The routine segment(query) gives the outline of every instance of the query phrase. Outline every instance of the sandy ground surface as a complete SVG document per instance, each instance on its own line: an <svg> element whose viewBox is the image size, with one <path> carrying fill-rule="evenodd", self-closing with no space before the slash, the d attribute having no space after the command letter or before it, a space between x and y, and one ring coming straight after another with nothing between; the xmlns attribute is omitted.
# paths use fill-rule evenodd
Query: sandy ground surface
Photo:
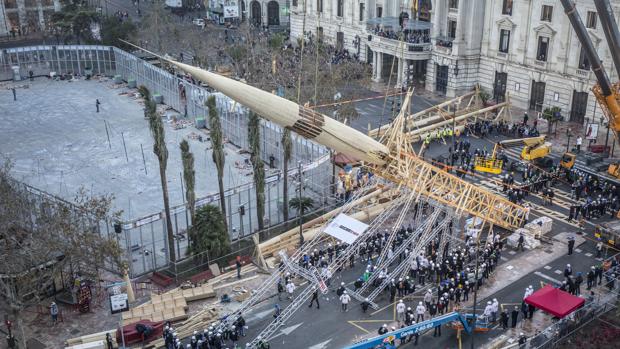
<svg viewBox="0 0 620 349"><path fill-rule="evenodd" d="M33 82L25 81L19 84L29 87L16 89L17 101L13 101L12 90L0 89L0 154L9 157L14 163L13 173L16 178L45 191L71 199L81 186L97 194L115 194L115 208L125 211L122 217L126 220L161 211L163 207L158 162L152 151L152 140L147 121L143 116L143 104L130 93L126 87L114 88L111 81L57 81L38 79ZM169 111L165 120L167 145L169 153L167 171L168 187L171 206L183 204L181 177L182 169L179 146L181 140L188 139L195 158L197 198L217 191L217 177L210 149L210 142L194 139L200 132L189 123L182 129L174 130L171 121L176 112ZM227 147L227 166L224 177L226 188L251 181L251 176L234 167L236 161L243 163L245 156L240 155L231 147ZM100 112L96 112L95 99L101 101Z"/></svg>

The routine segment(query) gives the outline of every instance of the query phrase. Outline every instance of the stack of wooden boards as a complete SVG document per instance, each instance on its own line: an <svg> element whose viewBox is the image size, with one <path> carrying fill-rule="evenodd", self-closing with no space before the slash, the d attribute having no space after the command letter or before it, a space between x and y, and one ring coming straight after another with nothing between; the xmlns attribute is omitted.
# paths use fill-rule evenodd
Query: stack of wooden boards
<svg viewBox="0 0 620 349"><path fill-rule="evenodd" d="M133 308L122 314L123 320L125 324L129 324L137 322L141 320L160 321L169 321L173 322L187 319L187 302L208 298L215 297L215 293L210 285L206 284L198 287L184 289L180 288L176 288L160 295L151 295L151 300L139 306Z"/></svg>
<svg viewBox="0 0 620 349"><path fill-rule="evenodd" d="M116 330L108 330L110 331L105 331L80 337L70 339L65 342L66 349L106 349L106 344L105 342L106 334L110 334L112 338L114 343L115 343Z"/></svg>

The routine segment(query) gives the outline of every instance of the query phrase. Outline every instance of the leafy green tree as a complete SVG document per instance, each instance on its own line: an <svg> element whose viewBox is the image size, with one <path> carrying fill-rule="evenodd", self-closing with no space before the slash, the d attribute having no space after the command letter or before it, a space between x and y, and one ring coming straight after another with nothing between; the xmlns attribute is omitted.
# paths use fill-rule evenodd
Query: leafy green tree
<svg viewBox="0 0 620 349"><path fill-rule="evenodd" d="M272 35L269 39L269 47L274 51L281 50L282 47L285 40L284 36L279 33L277 33Z"/></svg>
<svg viewBox="0 0 620 349"><path fill-rule="evenodd" d="M223 216L226 217L226 203L224 193L223 174L224 176L225 156L222 129L220 120L216 106L216 100L215 96L210 96L207 100L207 106L209 110L209 120L210 134L212 145L212 157L217 169L218 182L220 201L220 208ZM224 224L227 228L226 220L224 218Z"/></svg>
<svg viewBox="0 0 620 349"><path fill-rule="evenodd" d="M190 212L190 221L192 225L195 220L195 206L196 202L195 187L195 180L194 157L190 150L189 143L185 139L180 142L181 157L183 168L183 176L185 183L185 193L188 211ZM190 245L192 242L190 239Z"/></svg>
<svg viewBox="0 0 620 349"><path fill-rule="evenodd" d="M227 254L230 250L230 241L228 232L225 224L225 220L219 208L215 205L208 204L199 208L196 212L195 222L190 230L190 237L193 242L189 249L190 254L196 256L208 251L210 258L216 258Z"/></svg>
<svg viewBox="0 0 620 349"><path fill-rule="evenodd" d="M105 45L114 46L126 50L132 47L121 41L122 40L128 40L131 34L135 33L136 27L130 20L120 21L114 17L108 17L103 20L101 27L101 33L102 43Z"/></svg>
<svg viewBox="0 0 620 349"><path fill-rule="evenodd" d="M138 88L138 91L142 96L145 100L150 100L150 93L149 89L145 86L144 85L140 85Z"/></svg>
<svg viewBox="0 0 620 349"><path fill-rule="evenodd" d="M289 201L289 206L297 211L297 214L302 216L302 219L306 211L313 208L314 206L314 202L312 198L302 196L301 198L299 197L294 198Z"/></svg>
<svg viewBox="0 0 620 349"><path fill-rule="evenodd" d="M168 243L168 248L171 261L176 261L176 254L174 240L174 233L171 220L167 183L166 172L168 156L168 152L165 140L165 132L163 122L156 109L156 103L150 99L145 99L145 112L148 119L150 131L154 141L153 148L153 152L157 157L159 165L160 178L162 190L165 211Z"/></svg>
<svg viewBox="0 0 620 349"><path fill-rule="evenodd" d="M256 201L257 212L258 228L261 232L264 228L265 200L264 188L265 186L265 177L264 166L260 156L260 117L255 112L250 112L248 127L248 137L251 155L251 162L253 166L253 174L256 194L257 202Z"/></svg>
<svg viewBox="0 0 620 349"><path fill-rule="evenodd" d="M58 12L54 12L51 16L51 22L59 34L63 36L63 40L66 44L72 36L78 43L85 42L89 43L94 41L93 39L91 25L99 20L96 12L81 3L77 1L65 0L62 5L62 10Z"/></svg>
<svg viewBox="0 0 620 349"><path fill-rule="evenodd" d="M284 129L282 136L281 142L283 147L283 171L282 169L283 175L283 215L284 221L288 221L289 217L288 205L288 167L292 154L292 143L291 134L289 129Z"/></svg>

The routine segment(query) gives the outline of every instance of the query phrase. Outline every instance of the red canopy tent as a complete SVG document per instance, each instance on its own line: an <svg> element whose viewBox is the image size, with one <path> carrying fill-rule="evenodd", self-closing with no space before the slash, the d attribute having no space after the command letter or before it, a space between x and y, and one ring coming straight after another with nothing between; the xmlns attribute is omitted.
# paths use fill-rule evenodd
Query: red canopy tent
<svg viewBox="0 0 620 349"><path fill-rule="evenodd" d="M525 298L525 302L545 311L557 317L562 318L569 314L580 307L585 303L584 299L570 294L554 287L550 285L547 285Z"/></svg>

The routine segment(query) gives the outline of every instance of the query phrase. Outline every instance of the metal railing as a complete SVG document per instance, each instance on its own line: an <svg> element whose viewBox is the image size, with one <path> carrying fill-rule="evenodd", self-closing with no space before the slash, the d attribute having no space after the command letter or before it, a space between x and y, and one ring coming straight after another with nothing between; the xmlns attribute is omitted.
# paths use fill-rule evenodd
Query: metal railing
<svg viewBox="0 0 620 349"><path fill-rule="evenodd" d="M123 80L135 79L138 85L145 85L154 93L162 94L164 103L183 114L186 110L189 118L205 117L208 128L208 110L204 103L210 95L215 95L224 136L227 141L240 148L248 149L247 132L248 110L221 94L193 84L182 76L178 76L115 47L95 45L39 45L4 49L0 50L0 80L11 80L17 77L25 78L31 70L34 76L49 76L51 72L83 76L87 74L109 76L120 75ZM111 222L100 222L100 229L118 239L127 252L127 259L130 265L130 276L136 277L169 265L168 248L176 248L178 256L185 256L187 249L187 229L191 224L185 204L173 203L171 217L176 246L167 246L165 214L159 212L123 222L121 234L115 234ZM332 171L328 148L292 133L293 148L289 175L289 198L295 197L297 169L295 165L300 161L303 165L304 195L314 199L317 211L334 205L331 188L325 184L330 182ZM226 189L225 193L228 226L232 242L257 232L256 194L252 183ZM261 120L261 159L275 168L281 168L284 159L281 141L283 131L282 127L265 120ZM267 176L265 187L265 226L276 226L283 222L282 181L284 177L281 172ZM219 192L197 199L197 205L219 204ZM292 209L290 217L296 217ZM185 99L180 93L185 90Z"/></svg>

